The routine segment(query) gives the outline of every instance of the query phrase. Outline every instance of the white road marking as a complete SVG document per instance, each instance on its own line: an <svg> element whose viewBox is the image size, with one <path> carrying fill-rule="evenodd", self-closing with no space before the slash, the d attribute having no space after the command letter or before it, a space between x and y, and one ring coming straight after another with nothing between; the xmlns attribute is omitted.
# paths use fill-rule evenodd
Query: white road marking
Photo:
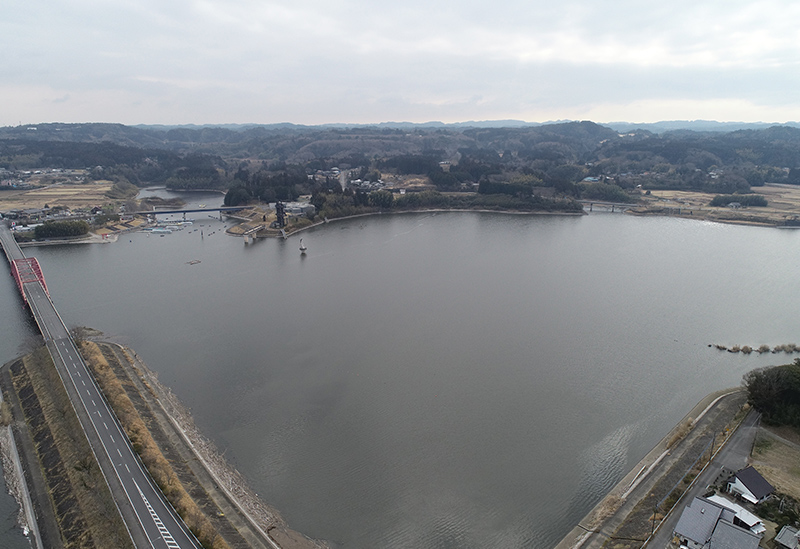
<svg viewBox="0 0 800 549"><path fill-rule="evenodd" d="M168 549L180 549L180 545L176 542L169 531L163 523L135 481L134 482L135 483L138 491L162 537Z"/></svg>

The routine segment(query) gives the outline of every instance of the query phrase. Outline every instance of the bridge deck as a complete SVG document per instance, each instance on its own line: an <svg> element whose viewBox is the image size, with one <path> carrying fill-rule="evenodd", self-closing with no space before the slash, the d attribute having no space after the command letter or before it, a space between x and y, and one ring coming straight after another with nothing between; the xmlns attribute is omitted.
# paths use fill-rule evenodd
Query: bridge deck
<svg viewBox="0 0 800 549"><path fill-rule="evenodd" d="M131 215L149 215L172 214L207 212L214 212L239 211L245 209L245 207L240 206L238 207L228 207L206 208L185 209L163 210L154 210L130 212Z"/></svg>

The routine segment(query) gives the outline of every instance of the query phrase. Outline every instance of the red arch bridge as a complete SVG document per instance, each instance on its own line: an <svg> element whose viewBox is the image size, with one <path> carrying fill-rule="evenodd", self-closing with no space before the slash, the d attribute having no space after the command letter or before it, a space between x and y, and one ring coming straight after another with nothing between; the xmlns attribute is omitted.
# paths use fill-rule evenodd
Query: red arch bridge
<svg viewBox="0 0 800 549"><path fill-rule="evenodd" d="M11 266L12 274L25 303L27 305L27 298L24 289L24 283L40 282L49 297L49 292L39 264L36 258L31 257L13 260Z"/></svg>

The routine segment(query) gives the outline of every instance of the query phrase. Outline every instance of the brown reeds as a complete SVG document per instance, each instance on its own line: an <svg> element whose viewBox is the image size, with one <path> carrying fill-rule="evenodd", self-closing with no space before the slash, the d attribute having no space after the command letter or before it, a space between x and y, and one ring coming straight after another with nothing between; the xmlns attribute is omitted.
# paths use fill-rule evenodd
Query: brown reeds
<svg viewBox="0 0 800 549"><path fill-rule="evenodd" d="M213 549L230 549L224 539L217 533L209 520L181 483L169 462L158 447L117 377L96 343L84 341L80 345L81 352L89 365L108 402L112 407L129 438L134 449L156 483L181 517L203 546Z"/></svg>

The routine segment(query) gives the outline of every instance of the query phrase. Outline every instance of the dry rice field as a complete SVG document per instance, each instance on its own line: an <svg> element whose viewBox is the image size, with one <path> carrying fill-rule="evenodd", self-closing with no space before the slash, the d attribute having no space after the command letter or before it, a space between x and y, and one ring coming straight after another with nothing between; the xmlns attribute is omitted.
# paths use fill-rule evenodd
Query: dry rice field
<svg viewBox="0 0 800 549"><path fill-rule="evenodd" d="M6 211L16 209L39 209L47 205L51 207L61 206L73 208L100 206L111 201L105 194L113 187L111 181L102 181L93 183L79 184L57 184L33 189L21 190L8 190L0 192L0 211Z"/></svg>

